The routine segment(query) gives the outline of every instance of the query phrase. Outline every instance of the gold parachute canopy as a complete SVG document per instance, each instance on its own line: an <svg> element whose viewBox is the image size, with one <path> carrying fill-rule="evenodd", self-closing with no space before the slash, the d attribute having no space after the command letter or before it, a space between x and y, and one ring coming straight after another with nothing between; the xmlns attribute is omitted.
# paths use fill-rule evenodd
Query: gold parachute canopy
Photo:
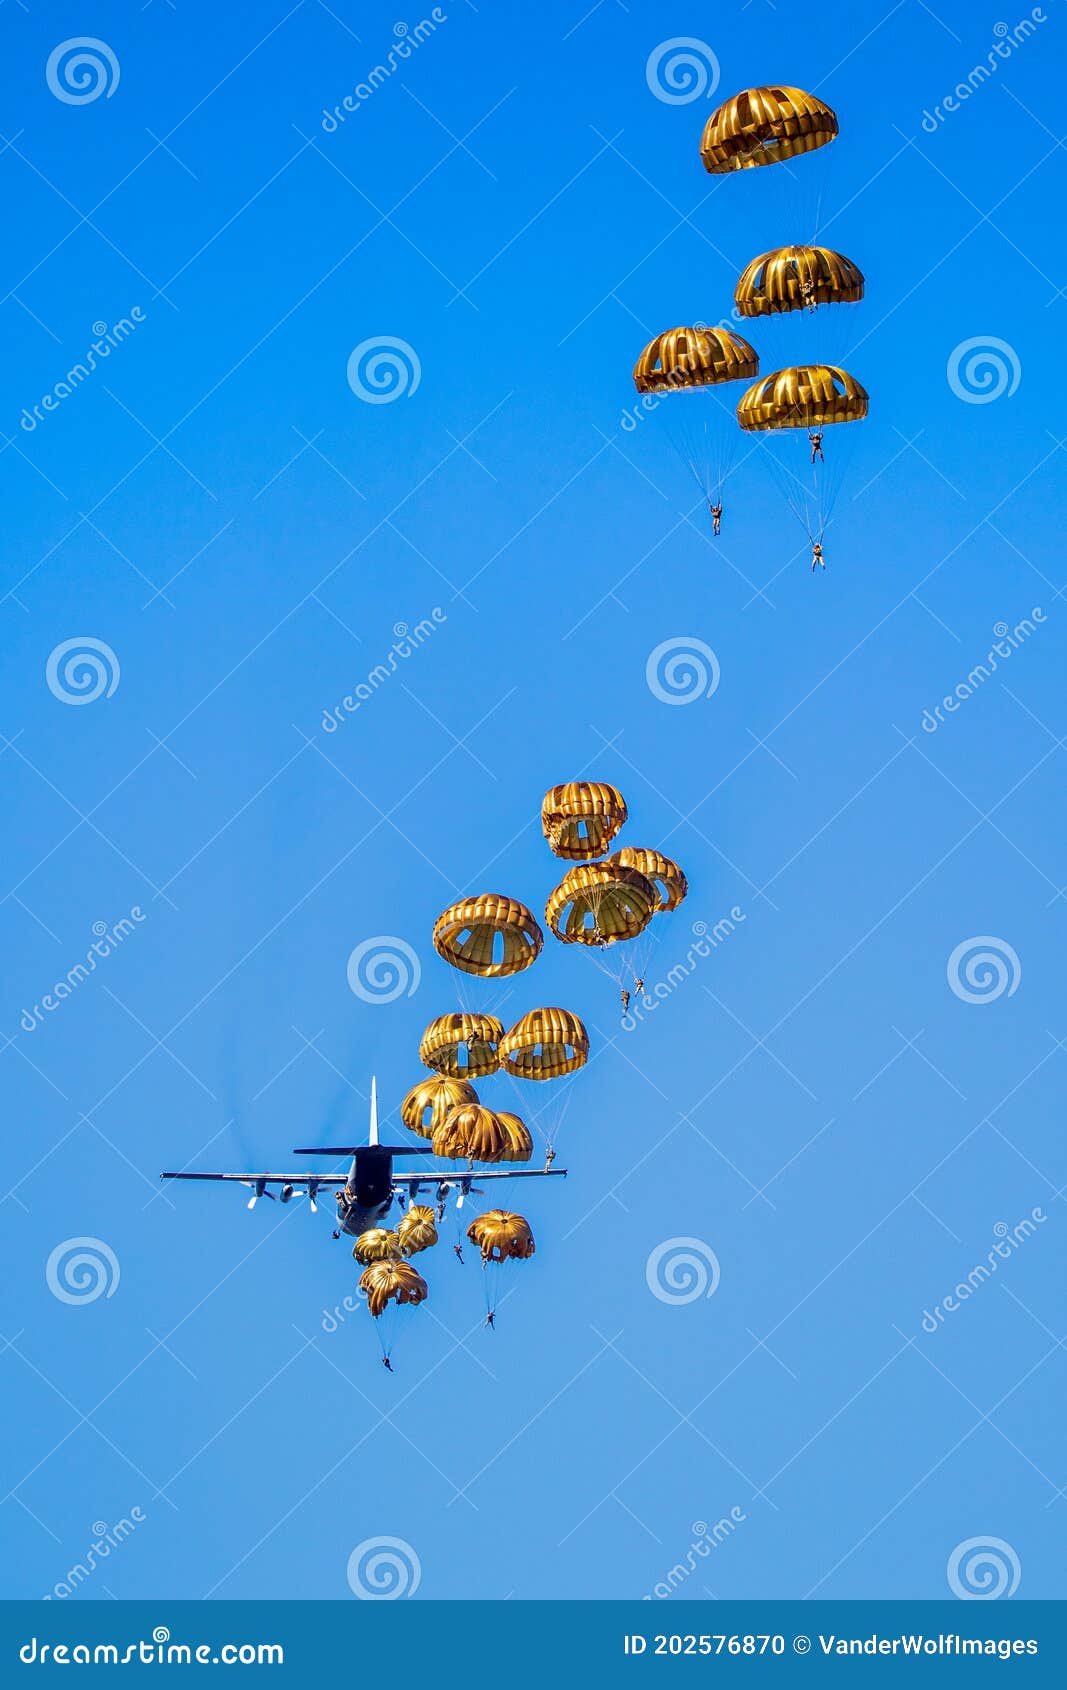
<svg viewBox="0 0 1067 1690"><path fill-rule="evenodd" d="M741 315L750 318L795 311L823 304L859 302L864 296L864 276L850 259L830 249L817 246L787 246L764 253L753 259L742 273L735 289L735 302Z"/></svg>
<svg viewBox="0 0 1067 1690"><path fill-rule="evenodd" d="M438 1238L433 1209L426 1205L411 1205L405 1211L396 1228L396 1234L401 1255L408 1257L436 1245Z"/></svg>
<svg viewBox="0 0 1067 1690"><path fill-rule="evenodd" d="M501 1066L511 1074L528 1080L547 1080L574 1072L587 1062L589 1046L588 1034L581 1020L570 1011L554 1007L530 1010L504 1035L499 1048Z"/></svg>
<svg viewBox="0 0 1067 1690"><path fill-rule="evenodd" d="M626 803L618 789L607 783L578 781L553 786L544 796L541 813L542 830L554 854L569 860L583 861L601 854L623 826L628 814Z"/></svg>
<svg viewBox="0 0 1067 1690"><path fill-rule="evenodd" d="M480 1249L483 1262L502 1262L508 1259L527 1259L535 1253L535 1243L529 1224L522 1215L499 1210L490 1210L476 1217L468 1228L467 1238Z"/></svg>
<svg viewBox="0 0 1067 1690"><path fill-rule="evenodd" d="M535 961L543 945L543 934L531 911L519 901L497 894L490 893L464 899L449 907L436 920L433 933L434 947L445 960L461 971L489 978L507 976L525 969Z"/></svg>
<svg viewBox="0 0 1067 1690"><path fill-rule="evenodd" d="M466 1160L493 1163L506 1159L511 1143L507 1129L496 1113L479 1104L467 1104L454 1109L433 1136L432 1151L434 1156L455 1160Z"/></svg>
<svg viewBox="0 0 1067 1690"><path fill-rule="evenodd" d="M839 131L836 113L822 101L800 89L786 86L763 86L744 90L718 107L706 122L701 143L701 156L708 173L719 174L771 164L817 149L832 141Z"/></svg>
<svg viewBox="0 0 1067 1690"><path fill-rule="evenodd" d="M551 894L546 905L546 920L554 935L563 942L598 945L633 939L644 930L659 904L659 894L651 882L635 869L621 866L610 859L602 862L573 867Z"/></svg>
<svg viewBox="0 0 1067 1690"><path fill-rule="evenodd" d="M688 893L688 882L680 866L664 854L647 848L624 846L611 855L607 862L637 871L652 883L658 895L657 911L666 912L676 909Z"/></svg>
<svg viewBox="0 0 1067 1690"><path fill-rule="evenodd" d="M503 1035L503 1026L496 1017L479 1012L458 1012L436 1018L428 1025L420 1042L419 1059L427 1066L455 1080L465 1080L495 1072L501 1064L496 1045Z"/></svg>
<svg viewBox="0 0 1067 1690"><path fill-rule="evenodd" d="M477 1103L475 1088L465 1081L436 1073L424 1078L413 1087L404 1099L400 1109L401 1119L408 1129L426 1138L431 1138L453 1109L462 1104Z"/></svg>
<svg viewBox="0 0 1067 1690"><path fill-rule="evenodd" d="M814 428L863 419L868 412L868 393L847 371L831 365L808 365L787 368L760 378L742 396L737 409L738 424L744 431L769 431L792 428Z"/></svg>
<svg viewBox="0 0 1067 1690"><path fill-rule="evenodd" d="M400 1244L396 1232L382 1228L372 1228L362 1233L357 1239L352 1253L357 1262L365 1266L373 1263L398 1259L400 1255Z"/></svg>
<svg viewBox="0 0 1067 1690"><path fill-rule="evenodd" d="M750 379L759 373L759 360L755 349L741 336L729 330L683 326L660 333L645 347L634 368L633 377L636 390L644 394L697 388L738 379Z"/></svg>
<svg viewBox="0 0 1067 1690"><path fill-rule="evenodd" d="M360 1287L366 1294L370 1313L376 1320L382 1315L390 1302L417 1305L427 1298L428 1292L427 1282L408 1262L395 1258L373 1262L364 1269L359 1281Z"/></svg>
<svg viewBox="0 0 1067 1690"><path fill-rule="evenodd" d="M531 1158L533 1150L532 1137L526 1125L518 1115L504 1111L497 1111L497 1119L507 1135L508 1147L500 1159L506 1162L528 1162Z"/></svg>

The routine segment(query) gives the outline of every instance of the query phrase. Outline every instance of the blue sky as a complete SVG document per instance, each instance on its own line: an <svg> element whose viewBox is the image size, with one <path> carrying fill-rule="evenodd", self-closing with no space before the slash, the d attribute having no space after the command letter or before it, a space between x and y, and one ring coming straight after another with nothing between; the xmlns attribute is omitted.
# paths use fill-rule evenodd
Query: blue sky
<svg viewBox="0 0 1067 1690"><path fill-rule="evenodd" d="M1000 1583L1033 1598L1060 1594L1063 1204L1063 576L1057 407L1065 163L1055 135L1065 21L1055 0L1014 47L1016 17L946 0L856 6L445 5L443 19L333 132L321 119L388 57L399 18L379 5L213 8L6 8L4 343L3 569L5 1250L4 1594L43 1596L120 1520L137 1527L80 1589L83 1596L351 1597L348 1558L365 1541L398 1538L416 1597L629 1597L669 1584L675 1601L707 1596L943 1597L954 1551L993 1538ZM482 1332L479 1272L438 1249L387 1376L363 1310L324 1330L356 1278L328 1218L197 1187L158 1191L162 1166L289 1167L292 1145L362 1135L371 1071L390 1112L417 1077L421 1027L456 1004L457 981L429 945L433 917L456 896L488 887L541 906L557 874L537 824L544 788L583 775L617 782L632 811L624 839L676 854L692 888L648 964L655 983L692 953L694 922L734 928L632 1032L592 959L553 944L507 994L470 986L468 1001L510 1012L564 1002L588 1022L594 1060L574 1081L558 1144L569 1175L523 1201L539 1241L492 1333ZM757 251L814 233L862 265L868 297L825 331L871 396L816 579L800 531L757 455L740 462L716 546L656 415L626 430L634 358L656 329L726 315L736 274ZM795 172L708 178L696 150L713 99L776 78L818 91L840 114L840 140ZM71 104L48 86L51 50L87 32L110 49L109 94ZM348 987L350 952L381 934L412 948L411 993L371 1002ZM680 1238L717 1264L714 1294L666 1302L646 1282L649 1256ZM676 37L696 40L715 90L675 104L656 97L645 68ZM345 376L354 348L401 340L408 391L390 403L365 403ZM719 685L668 703L646 677L660 647L714 651ZM55 1249L92 1238L111 1293L65 1303L45 1275ZM88 637L113 686L88 704L64 698L58 646ZM425 618L435 631L331 734L321 722ZM121 919L131 931L68 998L35 1018L32 1007ZM812 324L752 330L766 368L801 358ZM133 323L74 391L33 415L102 331ZM985 985L950 984L950 959L973 939L998 960ZM922 1323L1003 1239L1013 1240L970 1298ZM928 118L976 64L993 64L955 109ZM1002 624L1022 632L976 680ZM967 386L967 342L993 356ZM732 1521L706 1556L699 1525Z"/></svg>

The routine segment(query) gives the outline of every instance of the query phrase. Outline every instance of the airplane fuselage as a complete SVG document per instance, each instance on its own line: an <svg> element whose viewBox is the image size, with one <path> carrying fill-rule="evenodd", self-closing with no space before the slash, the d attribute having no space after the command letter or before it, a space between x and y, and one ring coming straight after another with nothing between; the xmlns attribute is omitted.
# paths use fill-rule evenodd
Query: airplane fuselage
<svg viewBox="0 0 1067 1690"><path fill-rule="evenodd" d="M352 1200L346 1191L337 1193L337 1225L341 1232L353 1237L358 1237L369 1230L386 1225L388 1213L392 1205L392 1192L384 1203L369 1207Z"/></svg>
<svg viewBox="0 0 1067 1690"><path fill-rule="evenodd" d="M341 1231L354 1237L383 1224L393 1202L392 1153L385 1147L373 1145L359 1148L354 1154L345 1188L337 1195L338 1225Z"/></svg>

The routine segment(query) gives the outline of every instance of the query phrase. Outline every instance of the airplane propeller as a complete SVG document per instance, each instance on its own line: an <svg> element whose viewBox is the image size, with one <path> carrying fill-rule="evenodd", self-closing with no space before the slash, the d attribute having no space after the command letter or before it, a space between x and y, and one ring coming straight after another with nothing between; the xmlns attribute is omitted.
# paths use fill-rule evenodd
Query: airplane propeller
<svg viewBox="0 0 1067 1690"><path fill-rule="evenodd" d="M241 1181L254 1191L246 1206L249 1211L253 1210L261 1197L265 1195L272 1200L275 1200L274 1194L267 1189L266 1182L262 1179L253 1181Z"/></svg>
<svg viewBox="0 0 1067 1690"><path fill-rule="evenodd" d="M470 1179L459 1181L459 1190L456 1203L457 1211L463 1208L465 1199L470 1195L484 1196L483 1189L474 1187Z"/></svg>
<svg viewBox="0 0 1067 1690"><path fill-rule="evenodd" d="M262 1179L242 1180L241 1183L253 1191L246 1207L249 1211L253 1210L261 1197L265 1196L271 1200L287 1204L295 1197L307 1196L311 1214L318 1214L318 1195L320 1182L315 1179L309 1179L306 1193L287 1182L282 1184L280 1191L277 1195L269 1189L266 1181Z"/></svg>

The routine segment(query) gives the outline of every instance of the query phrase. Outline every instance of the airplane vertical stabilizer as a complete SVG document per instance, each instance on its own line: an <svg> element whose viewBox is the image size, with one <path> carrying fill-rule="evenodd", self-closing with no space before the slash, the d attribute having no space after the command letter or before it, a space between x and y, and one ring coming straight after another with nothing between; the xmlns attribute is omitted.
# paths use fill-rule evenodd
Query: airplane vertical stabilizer
<svg viewBox="0 0 1067 1690"><path fill-rule="evenodd" d="M374 1146L379 1145L379 1133L377 1109L376 1082L376 1077L372 1077L370 1105L369 1145Z"/></svg>

